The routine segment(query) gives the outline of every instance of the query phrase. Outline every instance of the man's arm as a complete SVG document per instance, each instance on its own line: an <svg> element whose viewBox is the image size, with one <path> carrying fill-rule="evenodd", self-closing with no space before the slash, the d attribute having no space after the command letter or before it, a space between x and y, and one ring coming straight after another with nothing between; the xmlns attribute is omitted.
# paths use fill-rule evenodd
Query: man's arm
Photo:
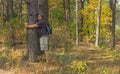
<svg viewBox="0 0 120 74"><path fill-rule="evenodd" d="M37 24L32 24L30 25L25 25L27 29L28 28L31 29L39 27Z"/></svg>

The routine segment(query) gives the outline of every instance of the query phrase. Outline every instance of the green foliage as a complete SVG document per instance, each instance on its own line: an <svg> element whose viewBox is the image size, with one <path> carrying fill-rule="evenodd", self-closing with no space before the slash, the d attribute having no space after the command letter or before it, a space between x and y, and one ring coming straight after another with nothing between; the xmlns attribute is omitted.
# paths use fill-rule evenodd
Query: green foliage
<svg viewBox="0 0 120 74"><path fill-rule="evenodd" d="M109 49L106 50L106 52L110 55L114 57L114 59L116 59L120 58L120 48L118 47L117 46L116 50L112 51Z"/></svg>
<svg viewBox="0 0 120 74"><path fill-rule="evenodd" d="M107 70L103 67L105 66L103 66L100 74L108 74Z"/></svg>
<svg viewBox="0 0 120 74"><path fill-rule="evenodd" d="M65 11L63 7L63 0L49 0L49 21L52 26L53 32L53 33L49 38L49 40L50 50L57 51L60 53L54 52L54 54L51 54L52 58L53 59L49 61L52 63L52 68L49 68L51 69L46 71L53 71L53 73L51 74L72 74L70 73L77 74L88 74L89 68L90 66L83 62L79 62L82 60L84 60L83 58L88 59L84 56L87 54L89 54L89 52L85 54L85 55L81 55L81 53L76 51L75 55L70 55L73 54L74 54L74 52L70 52L72 48L75 43L76 29L75 10L75 0L71 0L70 10L71 8L70 19L71 19L69 23L66 23L65 18L64 20L65 12ZM17 8L19 5L17 0L14 0L14 16L12 20L11 21L13 25L14 28L11 33L10 28L10 22L7 21L7 17L5 13L4 15L6 16L0 16L0 44L1 42L5 45L3 46L10 46L10 36L12 32L15 36L15 42L19 41L24 42L26 42L26 29L24 25L25 21L26 23L27 15L27 4L23 3L22 16L22 23L19 19L18 14L19 12ZM22 74L27 74L27 72L31 74L31 72L37 74L35 73L39 74L44 66L43 67L44 62L36 63L32 64L27 63L22 64L23 60L26 60L27 58L26 53L23 51L16 51L6 48L4 50L0 50L0 68L9 69L9 68L22 66L23 71L26 71L26 72ZM98 0L88 0L90 1L87 5L85 2L85 6L83 10L79 10L79 16L80 18L82 13L84 19L83 24L82 32L78 34L85 36L83 41L95 41L96 22L97 18L97 14ZM107 49L105 48L105 44L109 44L110 35L111 35L110 29L111 25L111 15L112 13L110 8L109 7L109 0L103 0L102 5L101 25L100 28L101 32L101 36L100 47L104 49L103 50ZM118 47L116 51L110 51L110 48L107 52L110 56L111 54L114 59L119 59L120 57L120 47ZM104 74L108 74L107 68L103 67L99 73ZM88 49L85 44L85 48L84 46L81 48L75 48L78 50L84 49ZM78 56L77 58L82 58L77 61L76 61L74 56L76 55ZM119 25L116 25L116 29L119 33L120 28L119 27L118 29ZM91 55L99 55L99 54L92 50L93 52ZM96 59L94 60L93 56L91 57L93 58L89 58L90 60L91 61L96 61ZM101 53L101 54L106 51L101 51L103 52L98 52ZM117 9L120 9L119 6L120 6L120 5L116 5L119 7ZM54 64L56 65L55 68L53 68ZM99 58L95 57L97 58L97 61L99 61ZM17 70L16 74L17 74L19 70ZM95 65L99 63L95 63L94 65ZM24 70L26 67L27 71L25 70ZM55 71L58 69L60 71ZM42 73L40 74L44 74L46 73ZM90 56L88 55L87 55L87 57ZM51 64L50 65L49 67L51 67ZM69 51L70 53L70 54L68 53ZM89 48L92 49L94 48ZM61 54L60 52L61 50Z"/></svg>
<svg viewBox="0 0 120 74"><path fill-rule="evenodd" d="M96 28L97 21L98 9L97 10L98 4L98 0L90 0L90 3L87 5L86 5L84 9L80 11L84 18L84 24L82 30L84 31L79 34L81 34L86 36L87 35L90 40L93 41L95 40L95 36ZM109 7L109 2L107 0L103 0L102 3L102 8L101 19L100 32L101 34L100 35L105 38L107 39L111 39L109 38L111 34L110 31L111 21L112 21L111 17L112 13L110 8ZM92 36L92 40L91 38Z"/></svg>
<svg viewBox="0 0 120 74"><path fill-rule="evenodd" d="M56 1L52 0L49 0L49 21L52 26L53 30L53 34L50 39L51 43L50 41L51 46L56 47L62 47L60 46L67 48L69 44L70 46L72 42L75 42L76 30L75 10L75 1L73 0L70 3L70 22L68 23L66 23L65 18L65 10L63 4L63 0ZM82 32L80 33L79 34L83 36L84 40L82 41L95 41L96 22L97 14L98 0L90 0L90 2L84 5L84 9L83 10L79 10L79 17L80 19L82 13L84 19L83 24ZM19 10L17 9L19 6L18 2L16 1L14 1L14 16L12 20L13 26L14 28L12 32L14 33L15 37L15 41L27 42L26 41L26 30L24 24L26 21L27 17L25 16L28 16L23 14L27 14L27 4L23 4L22 15L22 23L19 19ZM107 39L110 39L111 31L110 33L111 19L111 11L109 7L109 3L108 0L103 0L102 5L101 25L101 36ZM0 30L1 36L0 42L5 42L5 45L9 46L10 41L8 41L10 37L9 38L10 33L9 22L7 22L7 17L5 14L4 18L5 17L3 21L3 26L0 26ZM61 42L58 44L59 40ZM53 41L55 42L52 42Z"/></svg>
<svg viewBox="0 0 120 74"><path fill-rule="evenodd" d="M65 48L65 49L68 49L71 48L73 45L74 41L72 40L73 37L72 37L72 34L71 35L70 28L65 25L64 26L58 25L55 24L53 25L53 24L51 24L52 25L52 27L55 27L55 28L53 28L53 34L50 37L49 39L51 40L49 41L50 46L52 50L52 48ZM56 26L57 26L57 27ZM67 38L67 39L66 39Z"/></svg>
<svg viewBox="0 0 120 74"><path fill-rule="evenodd" d="M23 60L22 61L23 57L24 53L25 55L24 51L20 51L8 50L8 48L4 48L1 52L0 50L0 68L4 69L8 69L16 67L18 67L23 66L21 64Z"/></svg>
<svg viewBox="0 0 120 74"><path fill-rule="evenodd" d="M120 32L120 25L116 25L116 32Z"/></svg>
<svg viewBox="0 0 120 74"><path fill-rule="evenodd" d="M2 42L4 46L10 46L11 42L11 40L9 39L11 39L10 35L13 34L14 34L15 38L15 43L17 41L21 41L22 43L23 40L26 41L26 29L23 23L21 25L21 21L18 20L18 18L14 18L11 20L13 27L12 31L10 28L10 22L4 21L4 22L0 24L1 25L0 28L0 38L1 36L0 42ZM21 18L24 19L22 21L24 22L26 17Z"/></svg>
<svg viewBox="0 0 120 74"><path fill-rule="evenodd" d="M80 74L87 74L87 64L83 62L75 61L76 62L72 62L70 66L70 68L74 71L79 73Z"/></svg>

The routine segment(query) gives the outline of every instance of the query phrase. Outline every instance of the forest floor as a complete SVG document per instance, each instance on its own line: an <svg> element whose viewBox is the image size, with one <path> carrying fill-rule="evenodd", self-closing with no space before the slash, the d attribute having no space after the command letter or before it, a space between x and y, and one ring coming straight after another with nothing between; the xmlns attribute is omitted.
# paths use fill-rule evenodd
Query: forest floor
<svg viewBox="0 0 120 74"><path fill-rule="evenodd" d="M18 66L13 67L12 69L6 70L6 67L5 69L0 67L1 68L0 73L1 74L82 74L83 71L84 73L85 74L120 74L120 47L118 44L116 50L112 51L108 48L95 48L92 46L86 46L86 44L82 43L81 43L79 47L72 47L71 49L67 49L67 50L63 48L50 51L50 61L47 65L45 62L45 61L40 62L32 63L25 61L19 61L18 56L17 59L13 62L20 62L16 64ZM18 47L18 49L25 49L26 51L26 48L22 47L23 48ZM17 52L20 52L24 50L22 50L17 50ZM5 63L1 63L1 61L0 61L0 65ZM0 56L0 60L3 60L1 58ZM44 55L43 56L44 58Z"/></svg>

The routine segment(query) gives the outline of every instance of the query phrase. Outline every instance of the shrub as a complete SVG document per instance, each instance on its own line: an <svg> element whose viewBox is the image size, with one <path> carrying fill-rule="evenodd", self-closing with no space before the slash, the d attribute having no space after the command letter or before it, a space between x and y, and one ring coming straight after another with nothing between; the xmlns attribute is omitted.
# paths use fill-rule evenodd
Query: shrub
<svg viewBox="0 0 120 74"><path fill-rule="evenodd" d="M72 62L70 66L70 67L74 72L78 72L80 74L87 74L87 64L83 62L75 61L76 62Z"/></svg>

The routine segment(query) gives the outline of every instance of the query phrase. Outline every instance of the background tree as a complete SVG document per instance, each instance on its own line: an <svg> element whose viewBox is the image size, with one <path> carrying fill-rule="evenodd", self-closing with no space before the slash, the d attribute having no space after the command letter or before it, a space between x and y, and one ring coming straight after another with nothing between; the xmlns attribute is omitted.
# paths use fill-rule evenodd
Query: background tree
<svg viewBox="0 0 120 74"><path fill-rule="evenodd" d="M96 39L95 46L98 47L99 46L99 42L100 32L100 28L101 16L101 8L102 0L99 0L98 5L98 12L97 21L96 34Z"/></svg>
<svg viewBox="0 0 120 74"><path fill-rule="evenodd" d="M64 18L67 23L71 22L70 21L70 0L62 0L64 12Z"/></svg>
<svg viewBox="0 0 120 74"><path fill-rule="evenodd" d="M8 12L7 18L10 25L10 46L14 46L15 45L14 38L15 40L14 31L14 27L12 22L13 18L13 0L7 0L7 14Z"/></svg>
<svg viewBox="0 0 120 74"><path fill-rule="evenodd" d="M83 16L81 13L80 11L80 14L79 16L80 18L80 23L79 27L80 25L79 29L79 33L83 33L82 32L83 25L84 21ZM84 6L85 0L80 0L79 8L80 10L81 11L83 8L84 10ZM83 39L83 35L81 34L80 35L80 41L84 40Z"/></svg>
<svg viewBox="0 0 120 74"><path fill-rule="evenodd" d="M76 46L80 45L79 44L79 33L78 20L78 0L76 0Z"/></svg>
<svg viewBox="0 0 120 74"><path fill-rule="evenodd" d="M111 29L112 33L111 44L111 49L115 49L115 20L116 16L115 18L116 12L116 0L110 0L111 2L110 3L112 11L112 25Z"/></svg>
<svg viewBox="0 0 120 74"><path fill-rule="evenodd" d="M70 22L70 0L66 0L65 6L65 10L66 14L65 16L66 22Z"/></svg>
<svg viewBox="0 0 120 74"><path fill-rule="evenodd" d="M19 9L18 13L20 22L20 25L22 25L22 0L19 0L18 3L18 11Z"/></svg>

